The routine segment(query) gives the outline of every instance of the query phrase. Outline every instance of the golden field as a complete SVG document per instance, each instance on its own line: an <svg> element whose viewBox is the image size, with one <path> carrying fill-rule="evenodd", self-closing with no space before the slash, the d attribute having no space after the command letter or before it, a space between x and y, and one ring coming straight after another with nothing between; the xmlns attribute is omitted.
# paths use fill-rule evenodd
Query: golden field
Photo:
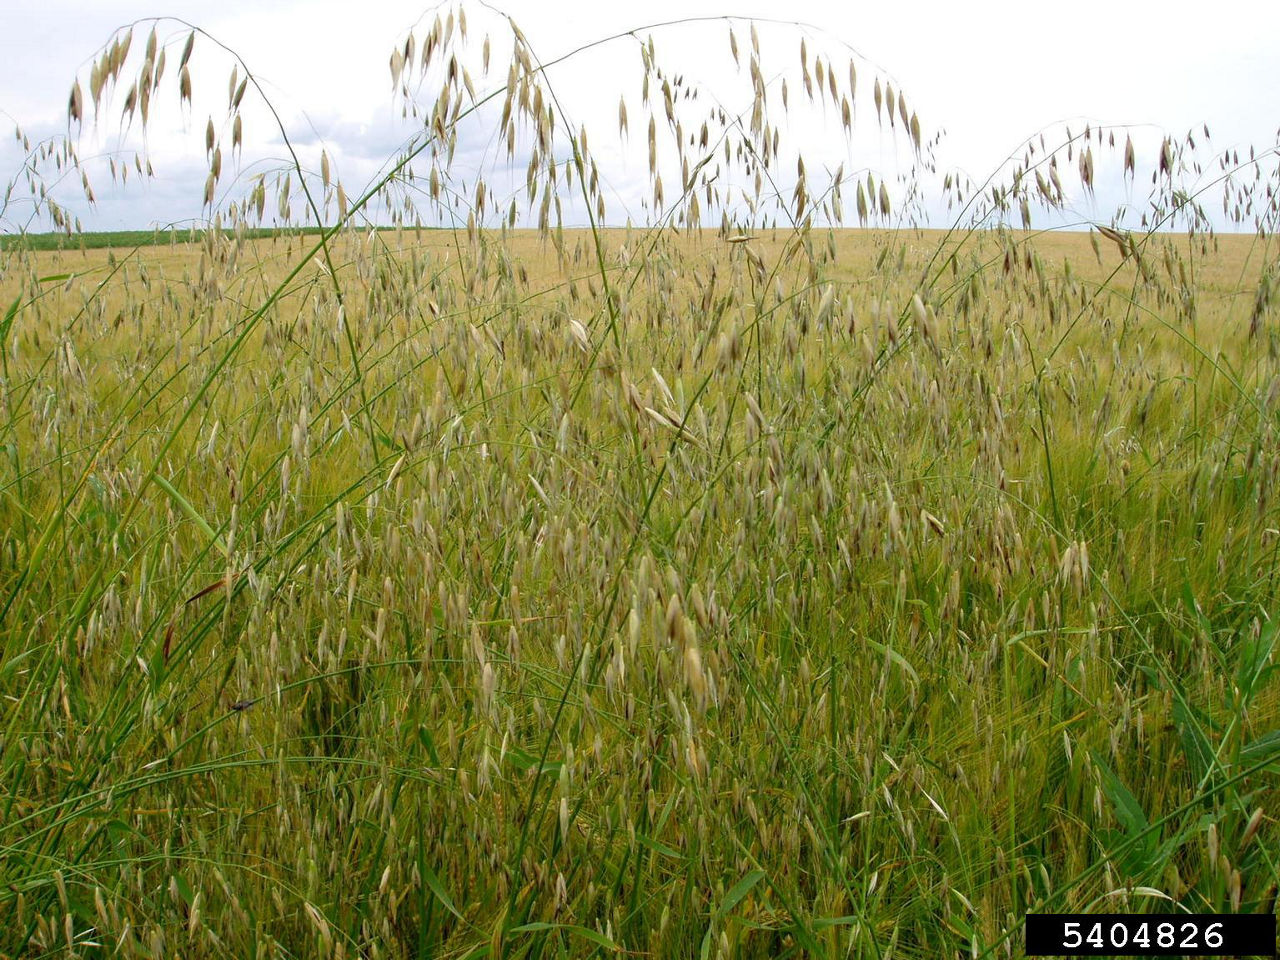
<svg viewBox="0 0 1280 960"><path fill-rule="evenodd" d="M609 955L1007 956L1028 910L1272 910L1276 893L1277 690L1271 666L1277 605L1277 331L1264 277L1276 254L1269 238L1140 235L1126 257L1110 239L1078 233L810 230L743 235L632 230L532 232L346 231L321 249L313 236L239 242L231 234L145 249L3 255L4 348L0 520L4 714L0 832L0 953L117 951L128 956Z"/></svg>

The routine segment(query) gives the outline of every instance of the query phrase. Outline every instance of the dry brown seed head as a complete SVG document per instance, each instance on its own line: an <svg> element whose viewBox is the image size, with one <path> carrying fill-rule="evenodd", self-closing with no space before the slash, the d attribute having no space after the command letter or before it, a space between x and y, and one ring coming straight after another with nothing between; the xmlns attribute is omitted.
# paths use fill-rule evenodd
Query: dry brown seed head
<svg viewBox="0 0 1280 960"><path fill-rule="evenodd" d="M98 108L104 81L103 76L98 62L96 60L91 67L89 80L90 92L95 108L95 113Z"/></svg>
<svg viewBox="0 0 1280 960"><path fill-rule="evenodd" d="M927 323L927 312L919 293L912 294L911 306L917 323L922 324Z"/></svg>
<svg viewBox="0 0 1280 960"><path fill-rule="evenodd" d="M69 98L68 109L70 120L74 121L78 123L82 122L83 112L83 97L81 85L78 80L74 84Z"/></svg>
<svg viewBox="0 0 1280 960"><path fill-rule="evenodd" d="M815 325L819 325L826 320L830 313L834 304L834 285L828 284L824 290L815 315Z"/></svg>
<svg viewBox="0 0 1280 960"><path fill-rule="evenodd" d="M1077 569L1077 548L1075 542L1071 542L1061 556L1059 573L1060 579L1063 583L1067 583L1071 581Z"/></svg>
<svg viewBox="0 0 1280 960"><path fill-rule="evenodd" d="M686 676L689 687L694 697L694 702L698 713L705 712L707 693L707 682L703 667L699 649L694 642L690 642L685 648L684 655L684 663ZM686 630L688 625L686 620Z"/></svg>
<svg viewBox="0 0 1280 960"><path fill-rule="evenodd" d="M1238 856L1242 855L1247 849L1260 827L1264 817L1264 808L1258 807L1251 816L1242 835L1238 850Z"/></svg>
<svg viewBox="0 0 1280 960"><path fill-rule="evenodd" d="M389 68L392 79L392 85L393 89L399 86L400 80L405 64L404 54L398 47L392 53L389 59Z"/></svg>
<svg viewBox="0 0 1280 960"><path fill-rule="evenodd" d="M138 88L136 83L131 85L122 110L122 118L126 113L131 119L137 103L138 95Z"/></svg>

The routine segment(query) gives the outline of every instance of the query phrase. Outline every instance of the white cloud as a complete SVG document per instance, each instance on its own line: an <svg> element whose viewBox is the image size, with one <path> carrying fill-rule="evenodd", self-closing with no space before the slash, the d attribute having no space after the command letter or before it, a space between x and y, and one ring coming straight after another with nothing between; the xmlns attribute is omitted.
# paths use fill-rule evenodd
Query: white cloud
<svg viewBox="0 0 1280 960"><path fill-rule="evenodd" d="M1207 121L1219 147L1274 146L1280 114L1280 62L1269 46L1280 31L1280 6L1232 0L1212 6L1082 0L1062 7L1001 0L960 4L867 5L791 0L785 16L827 29L805 31L814 45L848 43L868 63L878 64L905 91L926 129L946 129L941 161L982 179L1027 137L1063 119L1143 125L1135 136L1149 154L1165 129L1177 136ZM315 169L322 144L350 190L367 182L415 131L392 103L387 57L394 43L423 15L423 7L399 0L357 7L335 0L258 5L245 0L218 3L170 2L165 9L208 30L242 57L264 86L303 162ZM109 0L90 6L54 0L8 12L0 59L0 109L34 135L64 130L67 90L114 27L156 13L155 4ZM92 216L68 197L88 228L110 229L198 217L204 178L203 120L223 117L229 58L201 39L193 63L198 99L187 117L166 101L147 140L158 180L117 193L95 172L98 209ZM623 40L578 56L551 76L578 122L590 119L596 153L612 159L604 175L637 217L636 202L646 195L642 116L633 99L631 147L617 145L613 136L619 89L635 90L639 62L634 43ZM715 15L724 8L707 0L651 0L641 12L577 0L553 5L523 0L507 5L540 56L548 61L595 39L649 22ZM716 22L655 31L660 56L686 64L691 80L701 70L708 89L724 90L725 75L709 65L727 60L726 27ZM246 108L246 157L285 157L283 139L265 108ZM760 24L766 65L794 67L796 30ZM488 170L498 183L492 135L474 128L465 133L458 156ZM900 150L891 139L871 139L845 158L850 169L891 165ZM10 138L0 138L0 182L15 176L22 154ZM735 14L777 17L776 0L740 0ZM496 21L484 7L468 6L473 34ZM179 44L187 29L171 19L160 23L159 36ZM1111 202L1129 188L1109 183L1100 195ZM822 123L796 128L809 146ZM106 135L83 151L110 150L114 141ZM495 32L495 73L506 69ZM5 230L21 223L12 206ZM523 179L522 167L507 186L513 190ZM832 166L842 160L836 150L826 156ZM737 31L745 49L746 28Z"/></svg>

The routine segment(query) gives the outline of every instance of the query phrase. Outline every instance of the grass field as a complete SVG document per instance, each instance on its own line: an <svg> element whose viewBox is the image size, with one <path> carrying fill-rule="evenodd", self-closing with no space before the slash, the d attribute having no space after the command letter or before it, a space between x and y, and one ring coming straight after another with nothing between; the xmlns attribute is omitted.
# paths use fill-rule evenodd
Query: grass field
<svg viewBox="0 0 1280 960"><path fill-rule="evenodd" d="M801 244L607 232L602 241L621 322L612 330L575 319L601 280L589 267L558 274L552 244L529 232L494 245L408 231L343 237L333 251L358 364L351 360L329 279L303 238L102 252L32 254L7 261L5 347L3 889L8 952L88 938L141 955L402 951L611 952L773 954L790 949L854 956L1002 954L1027 909L1112 909L1271 910L1275 891L1275 810L1279 704L1270 666L1277 595L1275 332L1249 330L1264 245L1226 236L1197 258L1190 314L1169 306L1166 283L1083 235L971 234L960 247L938 234L858 231L814 235L816 283ZM939 276L922 313L911 294L931 257ZM1146 246L1150 262L1188 239L1157 235ZM566 263L590 247L588 234L565 234ZM210 264L235 261L237 281L220 283ZM282 293L250 323L245 308Z"/></svg>
<svg viewBox="0 0 1280 960"><path fill-rule="evenodd" d="M444 70L440 100L411 114L424 130L360 197L343 192L326 154L276 177L215 208L225 134L229 173L249 73L231 72L226 124L206 128L208 231L15 241L0 253L0 957L1018 957L1027 912L1274 913L1280 864L1280 696L1275 653L1280 594L1280 343L1275 184L1252 153L1206 186L1191 141L1160 145L1139 233L1115 218L1085 232L1016 232L998 224L1069 207L1058 160L1090 194L1108 159L1129 189L1145 180L1123 131L1086 130L1028 152L982 188L946 178L959 230L915 231L899 180L836 170L828 187L780 148L754 28L730 41L755 109L684 126L690 98L641 43L645 91L663 99L674 148L648 124L652 226L610 230L587 132L574 135L523 36L515 33L506 85L491 92L441 53L457 42L453 14L391 55L392 78ZM505 94L494 144L526 158L527 230L509 229L497 188L450 167L458 124ZM116 82L142 66L119 115L143 125L165 52L153 33L145 44L113 40L85 77L94 116ZM901 155L928 169L931 143L899 90L863 78L861 117L887 120ZM851 131L855 76L802 51L790 109L814 89ZM358 229L359 215L378 207L401 221L448 212L457 230ZM1233 205L1241 234L1215 234L1198 205L1212 185ZM171 102L190 104L193 31L164 81ZM25 175L63 235L75 218L46 194L34 159ZM49 179L81 167L66 145L41 151ZM308 232L264 231L267 192L283 223L330 222ZM577 203L591 229L560 228L561 201ZM74 124L90 112L78 82L67 107ZM863 229L840 229L843 187Z"/></svg>
<svg viewBox="0 0 1280 960"><path fill-rule="evenodd" d="M71 235L58 232L0 234L0 250L21 249L36 252L69 252L105 249L125 253L140 247L185 245L202 242L205 235L204 227L180 229L175 227L165 229L79 233ZM318 227L296 227L286 231L269 228L250 228L243 231L242 239L267 240L291 236L318 237L323 231Z"/></svg>

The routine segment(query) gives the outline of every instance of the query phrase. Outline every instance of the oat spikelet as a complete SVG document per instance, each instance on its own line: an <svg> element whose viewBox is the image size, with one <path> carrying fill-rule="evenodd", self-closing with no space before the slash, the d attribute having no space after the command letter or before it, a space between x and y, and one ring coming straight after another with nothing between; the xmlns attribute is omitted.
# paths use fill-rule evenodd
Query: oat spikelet
<svg viewBox="0 0 1280 960"><path fill-rule="evenodd" d="M1264 815L1264 808L1258 807L1254 812L1247 823L1244 831L1241 837L1238 850L1240 855L1244 853L1260 828Z"/></svg>
<svg viewBox="0 0 1280 960"><path fill-rule="evenodd" d="M136 83L131 85L126 97L124 105L122 109L122 117L127 115L131 121L137 105L138 99L138 88Z"/></svg>
<svg viewBox="0 0 1280 960"><path fill-rule="evenodd" d="M945 535L945 528L943 522L936 516L924 509L921 514L922 524L933 530L936 535L941 536ZM956 585L952 588L954 593L958 594L959 588L959 570L953 571L953 583Z"/></svg>
<svg viewBox="0 0 1280 960"><path fill-rule="evenodd" d="M927 323L927 311L919 294L915 292L912 296L911 304L916 323L922 325Z"/></svg>
<svg viewBox="0 0 1280 960"><path fill-rule="evenodd" d="M834 301L835 290L833 284L828 284L824 290L817 309L814 320L815 326L820 325L830 316Z"/></svg>
<svg viewBox="0 0 1280 960"><path fill-rule="evenodd" d="M1098 225L1097 229L1099 233L1114 243L1117 247L1122 258L1128 258L1131 253L1128 240L1125 235L1107 226Z"/></svg>
<svg viewBox="0 0 1280 960"><path fill-rule="evenodd" d="M81 86L78 80L74 84L70 96L68 106L68 111L70 120L78 124L82 122L83 114L83 94Z"/></svg>
<svg viewBox="0 0 1280 960"><path fill-rule="evenodd" d="M304 901L305 911L320 936L323 946L324 955L332 955L333 939L329 924L319 909L309 902Z"/></svg>
<svg viewBox="0 0 1280 960"><path fill-rule="evenodd" d="M707 692L707 683L699 650L696 643L690 642L686 647L684 654L684 662L686 677L690 690L693 695L696 709L699 714L704 713L706 708ZM686 632L691 633L688 626L686 624Z"/></svg>
<svg viewBox="0 0 1280 960"><path fill-rule="evenodd" d="M1094 167L1091 147L1087 147L1080 153L1078 162L1080 177L1083 185L1089 193L1093 193L1093 173Z"/></svg>
<svg viewBox="0 0 1280 960"><path fill-rule="evenodd" d="M392 85L393 89L399 86L402 73L405 66L405 61L403 53L398 47L390 56L389 67L392 79Z"/></svg>
<svg viewBox="0 0 1280 960"><path fill-rule="evenodd" d="M93 102L96 116L100 104L100 100L105 80L99 64L96 60L91 67L89 81L90 95Z"/></svg>

